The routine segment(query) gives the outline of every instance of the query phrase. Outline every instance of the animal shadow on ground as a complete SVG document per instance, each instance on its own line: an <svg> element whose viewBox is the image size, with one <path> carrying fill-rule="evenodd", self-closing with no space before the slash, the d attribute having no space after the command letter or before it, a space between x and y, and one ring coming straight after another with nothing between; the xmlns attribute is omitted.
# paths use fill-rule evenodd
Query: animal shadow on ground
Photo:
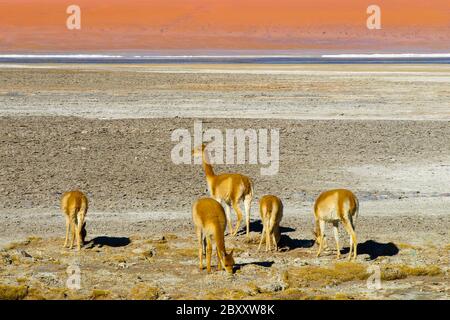
<svg viewBox="0 0 450 320"><path fill-rule="evenodd" d="M250 232L254 232L261 233L263 229L263 226L261 220L250 221ZM280 226L280 232L283 233L287 233L295 231L295 229L287 227ZM237 235L244 235L246 234L246 230L245 227L238 231Z"/></svg>
<svg viewBox="0 0 450 320"><path fill-rule="evenodd" d="M245 266L250 265L254 265L263 267L268 268L270 268L274 263L274 261L265 261L259 262L261 261L257 261L248 263L235 264L234 269L234 271L238 270Z"/></svg>
<svg viewBox="0 0 450 320"><path fill-rule="evenodd" d="M289 251L298 248L311 248L314 244L314 240L298 239L293 239L282 233L289 233L295 231L293 228L280 226L281 237L279 245L280 251ZM250 231L256 232L258 233L262 233L263 226L261 220L255 220L250 223ZM237 235L245 235L246 232L244 227Z"/></svg>
<svg viewBox="0 0 450 320"><path fill-rule="evenodd" d="M85 244L87 248L88 248L108 246L111 247L122 247L126 246L131 243L131 240L127 237L115 237L101 236L94 238Z"/></svg>
<svg viewBox="0 0 450 320"><path fill-rule="evenodd" d="M282 234L280 239L279 248L280 246L280 251L288 251L293 250L299 248L310 248L314 245L315 241L314 240L302 239L293 239L288 236L289 235L284 235Z"/></svg>
<svg viewBox="0 0 450 320"><path fill-rule="evenodd" d="M371 260L375 259L381 256L393 256L398 254L399 250L397 246L392 242L388 243L380 243L372 240L368 240L363 243L359 243L357 246L358 255L361 254L368 254ZM349 248L347 247L343 249L340 252L344 254L349 252Z"/></svg>

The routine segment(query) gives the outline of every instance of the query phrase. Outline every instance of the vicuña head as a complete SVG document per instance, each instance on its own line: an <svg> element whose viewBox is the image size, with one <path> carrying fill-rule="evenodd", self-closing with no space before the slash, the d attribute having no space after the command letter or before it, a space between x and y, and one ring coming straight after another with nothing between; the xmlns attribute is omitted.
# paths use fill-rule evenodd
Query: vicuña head
<svg viewBox="0 0 450 320"><path fill-rule="evenodd" d="M192 150L192 154L194 157L198 157L203 156L203 153L206 148L207 148L207 144L205 143L203 143L199 145L193 148L195 149Z"/></svg>
<svg viewBox="0 0 450 320"><path fill-rule="evenodd" d="M61 202L61 208L66 219L66 234L65 238L64 247L67 247L69 242L69 233L70 231L72 236L69 248L72 248L76 237L77 241L77 247L80 251L81 246L84 242L86 234L85 224L85 217L87 213L88 207L88 201L86 196L80 191L77 190L64 193Z"/></svg>
<svg viewBox="0 0 450 320"><path fill-rule="evenodd" d="M226 251L222 262L222 263L226 271L231 274L233 273L233 268L235 264L234 258L233 255L234 249L232 249L227 255Z"/></svg>
<svg viewBox="0 0 450 320"><path fill-rule="evenodd" d="M206 261L207 271L211 272L212 239L213 237L216 244L216 249L218 261L218 269L221 270L223 266L228 273L233 273L234 260L233 255L233 249L227 254L225 247L224 233L226 224L226 219L223 207L215 200L211 198L203 198L194 202L192 209L192 214L196 232L198 243L199 268L203 271L203 261L204 241L206 241Z"/></svg>
<svg viewBox="0 0 450 320"><path fill-rule="evenodd" d="M358 200L354 194L350 191L345 189L336 189L322 192L316 200L314 205L315 227L314 234L315 240L319 247L317 254L318 257L322 250L326 245L326 240L324 232L325 227L325 223L330 223L333 225L334 233L337 249L337 258L340 259L340 251L338 225L340 221L350 237L350 244L349 259L355 259L357 255L357 243L355 229L355 221L357 217L359 206Z"/></svg>
<svg viewBox="0 0 450 320"><path fill-rule="evenodd" d="M242 212L240 206L241 200L244 204L244 208L246 216L246 235L249 236L250 222L250 213L251 203L253 196L253 186L251 180L246 176L239 174L232 173L230 174L222 174L216 175L210 162L208 152L205 152L207 145L205 144L201 144L193 149L193 156L202 156L202 163L209 191L211 197L220 203L224 202L225 205L229 231L232 235L236 235L239 229L242 219ZM237 216L237 221L234 232L231 223L231 206L232 206Z"/></svg>

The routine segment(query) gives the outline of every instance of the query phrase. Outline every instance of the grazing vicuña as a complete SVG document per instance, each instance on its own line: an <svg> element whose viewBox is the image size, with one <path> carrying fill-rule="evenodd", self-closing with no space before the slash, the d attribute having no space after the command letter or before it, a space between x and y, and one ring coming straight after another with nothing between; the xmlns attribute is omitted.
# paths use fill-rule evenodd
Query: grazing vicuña
<svg viewBox="0 0 450 320"><path fill-rule="evenodd" d="M77 240L77 247L79 251L83 243L84 245L84 239L86 234L85 227L85 217L87 213L88 207L88 201L86 196L82 192L78 191L71 191L63 194L61 202L61 207L66 219L66 234L65 238L64 247L67 247L69 239L69 231L71 231L72 239L71 238L70 248L72 248L74 242L75 236Z"/></svg>
<svg viewBox="0 0 450 320"><path fill-rule="evenodd" d="M203 270L203 241L206 240L206 259L207 271L211 272L212 237L215 239L218 262L218 269L221 270L223 265L227 272L232 273L234 264L233 253L232 249L229 254L226 253L224 235L226 224L226 218L223 207L215 200L211 198L203 198L194 202L192 209L192 212L195 229L198 240L198 246L199 264L200 270Z"/></svg>
<svg viewBox="0 0 450 320"><path fill-rule="evenodd" d="M278 250L278 244L281 236L280 227L279 225L281 221L283 214L283 205L280 199L273 195L264 195L260 200L260 213L262 221L263 227L261 238L258 248L259 251L265 237L266 241L266 251L270 251L272 247L271 243L273 242L275 250Z"/></svg>
<svg viewBox="0 0 450 320"><path fill-rule="evenodd" d="M319 247L317 256L319 256L323 248L325 240L324 230L326 222L333 224L334 233L337 249L337 258L340 259L340 252L338 226L341 221L350 238L350 244L349 259L355 259L357 255L357 243L355 229L355 221L357 217L359 206L358 198L350 191L345 189L336 189L321 193L315 202L314 208L315 222L315 228L314 233Z"/></svg>

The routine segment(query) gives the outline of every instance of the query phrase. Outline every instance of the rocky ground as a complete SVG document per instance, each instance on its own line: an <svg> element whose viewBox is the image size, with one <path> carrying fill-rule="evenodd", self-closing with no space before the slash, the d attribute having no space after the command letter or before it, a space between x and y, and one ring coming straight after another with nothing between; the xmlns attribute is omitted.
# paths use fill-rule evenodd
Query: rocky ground
<svg viewBox="0 0 450 320"><path fill-rule="evenodd" d="M0 117L0 152L2 156L2 165L0 173L0 208L15 209L58 208L61 194L65 191L78 188L86 192L91 201L91 210L120 212L145 211L189 210L193 200L207 194L204 174L201 165L174 164L170 154L177 142L170 141L173 130L184 128L193 133L194 122L203 119L139 119L99 120L69 117ZM277 193L294 210L306 202L311 202L323 190L338 187L345 187L356 191L361 200L389 200L416 199L430 203L426 214L441 214L449 212L442 204L450 195L447 183L450 179L450 149L447 138L450 134L450 121L375 121L331 120L327 121L249 120L210 119L203 122L203 128L241 128L245 129L276 128L280 129L279 170L276 175L260 175L264 164L215 165L216 172L241 172L253 178L256 199L264 194ZM381 214L403 210L400 202L398 208L380 207L374 213Z"/></svg>
<svg viewBox="0 0 450 320"><path fill-rule="evenodd" d="M449 237L445 231L431 236L429 230L438 230L450 224L448 218L436 218L419 221L404 217L384 219L382 224L379 217L361 217L358 228L359 242L359 254L356 262L347 262L345 254L348 250L348 245L344 245L342 260L336 261L333 241L329 240L329 250L318 258L310 236L310 219L289 217L283 221L281 248L279 252L256 252L261 226L258 221L253 222L251 236L249 242L242 233L236 238L226 237L227 250L234 248L236 264L234 274L230 275L215 268L216 262L213 257L213 270L211 274L198 269L197 249L191 223L188 219L173 219L170 228L162 228L158 221L140 218L130 223L116 223L117 216L110 222L118 229L113 232L100 232L98 236L88 235L88 242L81 252L62 248L63 237L30 237L24 241L10 243L1 252L1 278L0 293L3 298L50 299L449 299L449 244L443 241ZM100 231L106 217L90 219L90 229ZM79 288L74 289L70 272L79 267ZM402 242L399 233L404 234L413 231L415 236L410 243ZM380 288L375 287L373 279L379 279ZM171 230L164 233L161 229Z"/></svg>

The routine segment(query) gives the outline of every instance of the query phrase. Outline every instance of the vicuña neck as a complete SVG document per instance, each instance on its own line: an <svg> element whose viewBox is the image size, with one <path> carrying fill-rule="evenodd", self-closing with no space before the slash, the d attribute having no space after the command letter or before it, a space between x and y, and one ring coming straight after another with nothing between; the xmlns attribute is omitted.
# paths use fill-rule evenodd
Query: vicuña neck
<svg viewBox="0 0 450 320"><path fill-rule="evenodd" d="M204 170L207 177L214 177L215 175L211 164L210 163L208 155L207 156L206 150L204 150L202 159L203 165Z"/></svg>
<svg viewBox="0 0 450 320"><path fill-rule="evenodd" d="M224 257L226 253L225 249L225 245L224 241L223 232L223 230L221 234L219 227L217 225L216 228L214 238L215 236L216 240L217 251L220 251L223 256Z"/></svg>

